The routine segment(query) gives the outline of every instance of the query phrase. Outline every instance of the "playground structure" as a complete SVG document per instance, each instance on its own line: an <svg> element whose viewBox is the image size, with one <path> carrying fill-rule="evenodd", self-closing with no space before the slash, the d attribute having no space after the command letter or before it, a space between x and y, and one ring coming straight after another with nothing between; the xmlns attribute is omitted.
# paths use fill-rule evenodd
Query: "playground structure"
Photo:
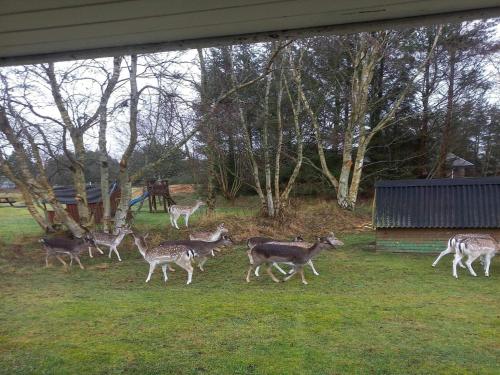
<svg viewBox="0 0 500 375"><path fill-rule="evenodd" d="M144 189L144 193L140 197L136 198L142 201L148 198L149 212L158 212L158 205L161 205L163 203L164 212L168 212L168 207L175 204L175 202L170 194L168 180L158 180L152 179L147 181Z"/></svg>

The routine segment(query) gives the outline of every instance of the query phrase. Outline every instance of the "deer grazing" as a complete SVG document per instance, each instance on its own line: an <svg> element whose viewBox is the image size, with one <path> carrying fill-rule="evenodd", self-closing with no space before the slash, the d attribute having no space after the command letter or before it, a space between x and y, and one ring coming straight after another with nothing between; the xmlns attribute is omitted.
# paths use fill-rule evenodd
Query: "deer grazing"
<svg viewBox="0 0 500 375"><path fill-rule="evenodd" d="M442 257L448 254L456 254L457 243L464 240L468 238L486 238L493 239L492 235L487 234L477 233L471 233L469 234L457 234L449 239L447 244L447 248L439 254L435 261L433 262L432 267L435 267ZM463 264L461 260L457 264L462 268L467 268Z"/></svg>
<svg viewBox="0 0 500 375"><path fill-rule="evenodd" d="M168 279L167 270L169 263L175 263L187 271L188 275L187 284L191 284L192 280L193 269L191 261L194 256L193 252L187 245L173 244L161 244L149 250L144 239L148 236L142 236L133 232L134 241L144 259L149 263L150 267L146 282L149 282L156 266L161 264L165 283Z"/></svg>
<svg viewBox="0 0 500 375"><path fill-rule="evenodd" d="M170 219L171 225L177 229L179 229L177 221L182 214L185 218L185 226L188 227L189 217L196 211L197 211L200 206L205 205L204 201L197 200L194 205L195 206L190 206L172 205L169 207Z"/></svg>
<svg viewBox="0 0 500 375"><path fill-rule="evenodd" d="M190 240L196 241L200 241L211 242L216 241L220 239L222 235L228 233L228 230L224 227L224 223L220 223L214 232L196 232L192 234L189 235ZM211 256L215 256L214 252L212 250Z"/></svg>
<svg viewBox="0 0 500 375"><path fill-rule="evenodd" d="M457 269L457 265L465 255L468 257L465 263L472 276L477 276L471 265L477 257L481 257L485 274L488 278L491 260L500 249L500 244L492 237L468 237L456 241L455 256L453 263L453 277L458 278Z"/></svg>
<svg viewBox="0 0 500 375"><path fill-rule="evenodd" d="M108 233L100 232L93 232L92 235L94 239L96 248L103 254L103 251L97 245L101 245L109 247L109 259L111 257L113 250L117 256L119 261L122 261L119 253L117 249L126 235L133 233L129 226L125 226L118 229L117 233L116 235ZM89 254L91 258L92 256L91 250L89 246Z"/></svg>
<svg viewBox="0 0 500 375"><path fill-rule="evenodd" d="M89 235L85 235L83 239L54 238L44 238L40 240L46 252L46 267L50 266L48 260L50 256L55 256L63 265L66 269L68 267L67 263L61 258L61 255L69 255L70 259L69 267L71 266L74 258L77 262L82 270L84 267L81 263L79 255L90 246L95 246L93 238Z"/></svg>
<svg viewBox="0 0 500 375"><path fill-rule="evenodd" d="M267 264L267 272L275 282L280 282L272 272L271 267L273 263L283 263L290 264L294 267L292 273L285 277L283 281L288 280L298 272L301 276L303 284L307 284L303 270L304 265L311 259L325 249L331 248L336 246L343 245L343 242L337 239L332 232L331 236L319 238L311 247L305 249L301 247L285 244L278 244L264 243L254 246L250 251L251 264L247 273L246 281L250 283L250 276L252 271L261 264Z"/></svg>
<svg viewBox="0 0 500 375"><path fill-rule="evenodd" d="M194 256L193 260L198 257L197 264L201 271L204 271L203 266L208 259L209 255L213 255L214 249L219 247L232 245L233 241L227 236L223 235L218 240L209 242L205 241L182 240L168 241L163 242L159 245L166 246L171 246L180 245L185 246L192 251Z"/></svg>

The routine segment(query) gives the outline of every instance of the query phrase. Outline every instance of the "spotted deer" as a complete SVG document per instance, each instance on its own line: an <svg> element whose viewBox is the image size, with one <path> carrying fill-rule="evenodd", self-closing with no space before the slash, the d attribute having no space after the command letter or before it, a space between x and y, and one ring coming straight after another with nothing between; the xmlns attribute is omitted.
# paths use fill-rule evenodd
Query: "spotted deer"
<svg viewBox="0 0 500 375"><path fill-rule="evenodd" d="M211 242L216 241L220 239L222 235L228 233L228 230L224 227L224 223L220 223L222 224L219 224L214 232L196 232L189 235L190 240L200 241ZM212 250L211 256L215 256L214 252Z"/></svg>
<svg viewBox="0 0 500 375"><path fill-rule="evenodd" d="M479 257L482 257L485 276L488 277L491 260L500 249L500 244L492 237L489 238L485 237L468 237L456 241L455 256L453 263L453 276L458 279L457 266L463 257L467 256L467 259L465 263L472 276L477 276L477 275L472 267L472 263Z"/></svg>
<svg viewBox="0 0 500 375"><path fill-rule="evenodd" d="M330 236L318 238L316 242L310 247L305 249L301 247L285 244L262 243L255 246L250 250L250 255L253 262L250 266L247 273L246 281L250 283L250 276L252 271L261 264L268 264L267 272L275 282L280 282L271 271L271 267L273 263L283 263L290 264L294 267L293 272L284 278L283 281L287 281L298 272L301 276L303 284L307 284L303 270L304 265L311 259L322 251L336 246L343 245L343 242L339 240L332 234Z"/></svg>
<svg viewBox="0 0 500 375"><path fill-rule="evenodd" d="M114 251L119 261L123 261L122 260L118 251L117 248L121 243L126 235L133 233L129 226L125 226L118 229L117 234L113 234L101 232L93 232L92 235L94 239L96 246L97 250L103 254L103 251L97 245L101 245L109 247L109 257L110 259L113 251ZM91 258L92 256L91 249L89 246L89 254Z"/></svg>
<svg viewBox="0 0 500 375"><path fill-rule="evenodd" d="M452 237L448 240L447 247L444 251L441 252L433 263L431 267L435 267L442 257L448 254L455 254L456 250L457 244L465 239L470 238L486 238L492 239L493 237L491 235L482 233L471 233L467 234L457 234ZM458 265L462 268L467 268L463 264L461 260L459 260Z"/></svg>
<svg viewBox="0 0 500 375"><path fill-rule="evenodd" d="M181 245L185 246L191 250L194 256L193 260L196 262L201 271L205 271L203 267L208 258L213 252L216 248L225 246L229 246L233 244L233 242L228 236L224 235L217 240L209 242L205 241L182 240L166 241L162 242L161 245L167 245L172 246L177 245Z"/></svg>
<svg viewBox="0 0 500 375"><path fill-rule="evenodd" d="M189 217L196 211L197 211L200 206L205 205L204 201L197 200L194 205L195 206L190 206L172 205L169 207L170 219L171 225L176 228L179 229L177 222L180 216L184 214L185 220L185 226L188 227Z"/></svg>
<svg viewBox="0 0 500 375"><path fill-rule="evenodd" d="M61 255L69 255L70 259L69 267L71 267L74 258L82 270L84 267L81 263L79 256L84 251L90 246L95 246L93 238L89 235L85 235L83 239L71 239L58 237L54 238L44 238L39 241L43 246L46 251L46 256L45 261L46 267L50 266L48 260L50 256L55 256L62 264L67 269L68 265L61 257Z"/></svg>
<svg viewBox="0 0 500 375"><path fill-rule="evenodd" d="M149 249L144 238L148 237L133 233L134 241L144 259L148 262L150 266L148 275L146 281L146 283L150 281L152 275L157 265L161 264L165 283L168 281L167 268L170 263L175 263L187 271L188 275L187 284L191 284L192 280L193 269L191 261L194 256L193 251L188 246L180 244L160 244L153 248Z"/></svg>

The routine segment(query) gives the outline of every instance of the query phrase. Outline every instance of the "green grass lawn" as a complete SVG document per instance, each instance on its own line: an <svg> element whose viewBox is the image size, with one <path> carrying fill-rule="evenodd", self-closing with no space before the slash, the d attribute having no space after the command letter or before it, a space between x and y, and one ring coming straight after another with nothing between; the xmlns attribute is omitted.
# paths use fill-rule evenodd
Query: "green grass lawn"
<svg viewBox="0 0 500 375"><path fill-rule="evenodd" d="M320 275L316 277L306 270L309 286L302 285L298 276L286 283L274 284L265 273L248 284L244 280L248 261L243 245L238 245L209 260L205 272L195 271L192 285L185 285L187 274L179 268L164 285L159 267L149 284L144 283L149 268L129 240L121 247L122 262L102 256L91 259L84 255L85 271L75 267L66 273L54 258L52 268L43 268L43 254L36 243L39 233L37 227L27 224L29 217L11 218L1 207L0 282L0 373L7 374L368 374L498 374L500 353L499 329L500 293L500 263L497 257L492 264L490 278L470 276L460 268L460 280L451 277L451 257L443 259L436 270L431 267L433 257L421 255L378 253L365 250L374 239L372 233L346 234L340 237L347 243L342 249L321 254L315 263ZM171 237L174 232L168 228L166 215L142 213L137 216L137 226L142 230L155 230ZM22 246L19 231L26 237Z"/></svg>

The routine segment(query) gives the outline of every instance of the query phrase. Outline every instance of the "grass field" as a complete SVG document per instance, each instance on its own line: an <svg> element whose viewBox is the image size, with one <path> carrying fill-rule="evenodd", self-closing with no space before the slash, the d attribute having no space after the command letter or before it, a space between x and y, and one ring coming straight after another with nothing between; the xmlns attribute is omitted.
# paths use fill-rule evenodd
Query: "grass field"
<svg viewBox="0 0 500 375"><path fill-rule="evenodd" d="M84 255L85 271L75 267L68 273L54 260L51 268L43 268L43 254L35 242L41 234L22 209L0 208L0 373L7 374L377 374L498 374L500 353L500 283L500 262L495 257L491 270L492 278L472 277L460 269L460 280L451 278L451 258L444 258L435 270L430 266L433 257L420 255L379 253L367 250L374 237L371 231L338 234L347 244L341 249L321 254L315 263L320 275L316 277L306 270L309 285L303 286L298 278L275 285L268 276L254 277L249 285L243 280L248 261L242 243L207 261L205 273L195 271L192 285L186 286L186 273L178 268L165 286L158 268L149 284L144 283L148 269L129 238L121 248L122 262L102 256L91 259ZM174 232L166 226L167 215L143 213L137 215L136 224L141 231L151 231L158 237L186 236L187 231ZM236 207L220 214L221 219L249 221L248 212ZM203 224L203 215L198 215L193 222Z"/></svg>

